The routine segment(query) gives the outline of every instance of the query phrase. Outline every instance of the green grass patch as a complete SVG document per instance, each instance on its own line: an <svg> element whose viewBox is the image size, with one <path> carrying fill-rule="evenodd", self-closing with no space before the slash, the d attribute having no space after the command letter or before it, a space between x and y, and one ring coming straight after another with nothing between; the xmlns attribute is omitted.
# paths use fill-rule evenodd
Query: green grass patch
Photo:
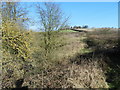
<svg viewBox="0 0 120 90"><path fill-rule="evenodd" d="M76 32L78 31L68 30L62 30L59 32Z"/></svg>

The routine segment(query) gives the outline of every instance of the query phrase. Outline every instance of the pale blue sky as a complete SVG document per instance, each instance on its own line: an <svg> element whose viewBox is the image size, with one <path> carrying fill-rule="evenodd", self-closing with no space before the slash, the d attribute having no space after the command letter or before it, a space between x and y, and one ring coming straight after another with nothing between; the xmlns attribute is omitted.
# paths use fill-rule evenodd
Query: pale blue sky
<svg viewBox="0 0 120 90"><path fill-rule="evenodd" d="M51 2L49 1L60 2L118 2L120 0L13 0L15 1L28 2L42 2L46 1L49 2L47 1ZM4 0L2 1L6 1L8 0Z"/></svg>
<svg viewBox="0 0 120 90"><path fill-rule="evenodd" d="M60 4L62 10L65 14L66 16L70 16L69 23L70 26L81 25L79 26L87 25L91 28L92 27L118 27L118 3L116 2L57 2L57 4ZM27 9L31 12L29 12L29 15L32 20L36 22L38 19L36 12L35 5L35 3L31 2L32 3L28 2L27 1L27 5L30 5L30 8ZM33 24L35 25L33 26L30 25L30 29L38 30L37 29L38 27L38 23L35 23L37 24Z"/></svg>

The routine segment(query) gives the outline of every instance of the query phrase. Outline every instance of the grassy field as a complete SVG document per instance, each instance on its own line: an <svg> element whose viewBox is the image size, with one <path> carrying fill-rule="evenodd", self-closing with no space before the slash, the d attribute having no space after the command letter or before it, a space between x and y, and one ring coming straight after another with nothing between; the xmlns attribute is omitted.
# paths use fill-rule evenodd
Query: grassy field
<svg viewBox="0 0 120 90"><path fill-rule="evenodd" d="M32 58L31 69L26 73L30 73L23 79L25 79L23 85L23 86L27 86L30 88L42 88L40 87L49 88L116 88L118 87L120 82L119 77L120 67L119 69L120 64L118 63L119 61L119 54L115 54L119 52L117 45L118 45L117 40L117 33L112 31L108 32L100 31L95 31L87 33L82 32L78 32L70 30L64 30L66 31L61 31L56 38L57 41L59 41L56 46L58 47L52 51L51 56L48 61L44 64L42 63L44 60L43 56L44 54L43 45L43 40L42 33L40 32L32 32L34 37L33 41L31 45L34 49L32 56L31 60ZM14 88L14 81L10 81L15 77L11 77L9 81L4 80L2 84L5 88L6 86L10 87L13 86ZM45 65L45 69L41 68ZM109 79L113 78L112 81Z"/></svg>

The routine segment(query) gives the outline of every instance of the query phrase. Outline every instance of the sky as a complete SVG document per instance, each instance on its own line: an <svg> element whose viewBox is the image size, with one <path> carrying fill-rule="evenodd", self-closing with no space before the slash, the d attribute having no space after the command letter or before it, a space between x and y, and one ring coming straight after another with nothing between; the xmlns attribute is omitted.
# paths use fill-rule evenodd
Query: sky
<svg viewBox="0 0 120 90"><path fill-rule="evenodd" d="M119 2L119 0L0 0L6 2L6 1L10 1L13 2L11 1L16 2L16 1L19 2L17 1L24 2L41 2L45 1L49 2L47 1L51 2L49 1L60 2Z"/></svg>
<svg viewBox="0 0 120 90"><path fill-rule="evenodd" d="M70 17L69 21L69 25L72 26L80 26L87 25L91 28L94 27L98 28L103 27L116 27L117 29L118 25L118 3L116 2L57 2L55 3L60 4L61 9L63 12L65 16L69 16ZM26 3L31 6L27 9L30 10L28 17L29 16L35 24L31 26L30 24L29 28L34 30L38 30L38 25L37 21L39 18L37 16L36 12L35 3L31 2L30 4L30 2L26 2Z"/></svg>

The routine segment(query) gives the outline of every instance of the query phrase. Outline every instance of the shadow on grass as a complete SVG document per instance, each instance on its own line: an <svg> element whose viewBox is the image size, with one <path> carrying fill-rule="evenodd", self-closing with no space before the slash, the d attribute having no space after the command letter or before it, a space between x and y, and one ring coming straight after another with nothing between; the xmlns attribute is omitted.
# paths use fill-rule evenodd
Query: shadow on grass
<svg viewBox="0 0 120 90"><path fill-rule="evenodd" d="M73 63L80 64L81 62L81 60L87 60L91 59L94 60L94 58L104 58L102 59L106 58L110 58L109 59L111 63L107 63L111 65L111 64L120 65L120 54L119 56L120 51L119 48L110 48L112 49L100 50L94 50L93 52L87 53L81 55L77 54L79 55L75 55L77 56L69 60ZM76 60L77 60L77 61L76 62Z"/></svg>
<svg viewBox="0 0 120 90"><path fill-rule="evenodd" d="M79 65L84 63L81 62L85 61L83 62L88 63L92 61L99 60L100 60L101 57L103 61L104 59L104 61L108 66L110 69L106 71L108 72L106 74L107 78L106 81L110 87L110 89L116 89L120 88L120 75L119 77L120 73L120 47L113 47L115 48L105 49L98 49L100 48L93 50L93 51L89 53L79 54L75 56L76 57L70 59L71 63L74 63Z"/></svg>

